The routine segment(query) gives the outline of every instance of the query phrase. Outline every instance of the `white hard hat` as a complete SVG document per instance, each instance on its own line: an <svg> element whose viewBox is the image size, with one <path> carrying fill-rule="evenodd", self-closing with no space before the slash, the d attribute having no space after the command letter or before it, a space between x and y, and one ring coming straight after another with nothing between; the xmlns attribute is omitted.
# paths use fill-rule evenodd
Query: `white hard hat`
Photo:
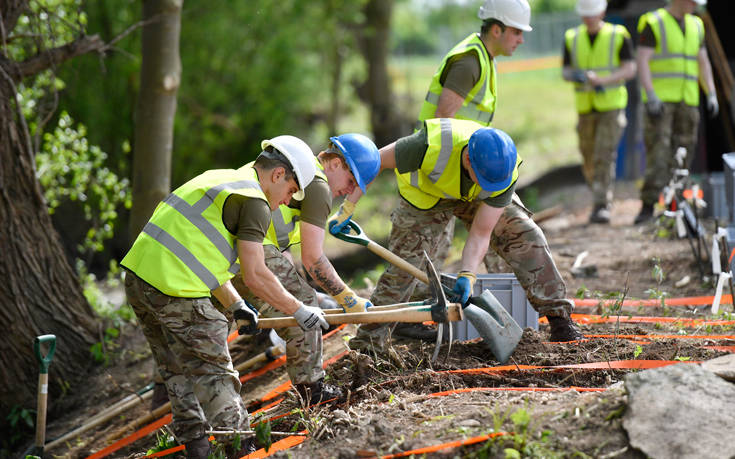
<svg viewBox="0 0 735 459"><path fill-rule="evenodd" d="M707 0L693 0L699 5L705 5L707 4Z"/></svg>
<svg viewBox="0 0 735 459"><path fill-rule="evenodd" d="M576 12L581 16L585 17L596 16L602 13L606 10L607 6L607 0L578 0L576 7Z"/></svg>
<svg viewBox="0 0 735 459"><path fill-rule="evenodd" d="M513 27L525 31L532 31L530 24L531 10L527 0L485 0L484 4L478 9L478 17L483 20L490 19L495 19L507 26Z"/></svg>
<svg viewBox="0 0 735 459"><path fill-rule="evenodd" d="M296 176L296 180L299 187L299 191L293 195L293 199L300 200L304 199L304 190L312 181L316 173L316 168L314 160L314 154L310 147L303 141L296 137L289 135L281 135L268 140L263 140L260 147L264 150L270 145L287 158Z"/></svg>

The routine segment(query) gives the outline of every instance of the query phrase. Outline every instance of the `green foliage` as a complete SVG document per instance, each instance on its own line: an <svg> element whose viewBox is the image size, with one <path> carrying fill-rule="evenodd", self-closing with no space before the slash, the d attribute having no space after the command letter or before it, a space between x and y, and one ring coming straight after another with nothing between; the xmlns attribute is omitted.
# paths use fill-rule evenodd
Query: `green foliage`
<svg viewBox="0 0 735 459"><path fill-rule="evenodd" d="M256 425L254 429L256 433L256 438L259 444L264 446L266 453L272 445L272 438L271 434L272 428L270 420L260 422Z"/></svg>
<svg viewBox="0 0 735 459"><path fill-rule="evenodd" d="M2 435L2 449L0 449L0 457L9 451L17 451L21 444L28 439L31 435L35 426L35 419L36 411L31 409L24 408L15 404L5 418L9 426L9 430Z"/></svg>
<svg viewBox="0 0 735 459"><path fill-rule="evenodd" d="M120 331L114 327L108 327L105 331L102 341L93 344L90 348L90 352L95 361L102 364L107 365L110 363L111 358L110 351L117 349L120 346L114 341L119 337Z"/></svg>
<svg viewBox="0 0 735 459"><path fill-rule="evenodd" d="M640 345L636 345L636 347L634 351L634 359L638 358L641 354L642 352L642 348Z"/></svg>
<svg viewBox="0 0 735 459"><path fill-rule="evenodd" d="M479 450L473 451L472 457L480 458L501 457L511 459L515 458L536 457L550 458L552 459L565 457L565 453L557 452L550 444L552 432L547 430L536 432L536 424L533 415L524 406L511 413L509 408L505 413L499 414L493 411L493 432L500 432L509 418L512 424L507 435L495 437L487 441Z"/></svg>
<svg viewBox="0 0 735 459"><path fill-rule="evenodd" d="M84 125L79 124L75 127L72 119L66 112L62 112L59 122L53 133L43 134L44 141L42 150L36 156L37 176L44 190L50 213L54 212L64 201L74 201L80 204L88 227L85 238L76 248L89 259L93 253L103 250L103 242L113 236L114 223L117 219L117 209L122 206L129 208L131 204L130 188L128 179L119 177L105 166L106 154L98 146L90 145L86 137L87 132Z"/></svg>
<svg viewBox="0 0 735 459"><path fill-rule="evenodd" d="M173 435L168 432L164 430L159 430L156 434L156 440L155 445L151 448L147 450L146 455L150 455L154 454L158 452L164 451L174 447L178 445L178 444ZM167 457L171 456L177 453L174 453L163 456L158 457Z"/></svg>

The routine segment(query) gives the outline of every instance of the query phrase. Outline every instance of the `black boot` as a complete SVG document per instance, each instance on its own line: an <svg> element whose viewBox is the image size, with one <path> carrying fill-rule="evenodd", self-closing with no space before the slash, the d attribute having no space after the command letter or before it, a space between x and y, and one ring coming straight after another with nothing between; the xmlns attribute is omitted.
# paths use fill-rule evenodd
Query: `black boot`
<svg viewBox="0 0 735 459"><path fill-rule="evenodd" d="M437 329L433 327L425 325L421 323L397 323L392 333L395 336L412 339L435 342L437 337Z"/></svg>
<svg viewBox="0 0 735 459"><path fill-rule="evenodd" d="M187 459L207 459L211 451L209 440L207 434L199 438L185 443L186 451L186 455Z"/></svg>
<svg viewBox="0 0 735 459"><path fill-rule="evenodd" d="M169 400L165 384L161 383L155 383L154 386L151 401L150 411L154 411L168 402Z"/></svg>
<svg viewBox="0 0 735 459"><path fill-rule="evenodd" d="M653 218L653 204L648 204L644 203L639 213L634 220L634 224L638 225L646 222Z"/></svg>
<svg viewBox="0 0 735 459"><path fill-rule="evenodd" d="M340 388L329 384L324 383L323 378L313 383L309 383L295 384L294 386L301 397L308 405L312 405L341 398L343 394Z"/></svg>
<svg viewBox="0 0 735 459"><path fill-rule="evenodd" d="M228 458L241 458L255 452L258 449L256 443L255 437L251 436L245 438L241 438L240 449L235 450L232 443L228 444L225 448L225 453Z"/></svg>
<svg viewBox="0 0 735 459"><path fill-rule="evenodd" d="M589 218L589 222L592 223L606 224L610 223L611 214L609 209L606 204L596 204Z"/></svg>
<svg viewBox="0 0 735 459"><path fill-rule="evenodd" d="M550 327L550 342L565 342L586 339L574 322L567 316L547 316Z"/></svg>

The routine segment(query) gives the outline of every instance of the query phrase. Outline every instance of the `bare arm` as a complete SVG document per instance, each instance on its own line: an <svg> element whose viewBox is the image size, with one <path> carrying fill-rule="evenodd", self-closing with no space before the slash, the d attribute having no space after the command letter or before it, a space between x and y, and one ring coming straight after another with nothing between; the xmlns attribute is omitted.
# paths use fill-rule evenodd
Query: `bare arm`
<svg viewBox="0 0 735 459"><path fill-rule="evenodd" d="M655 50L653 47L640 46L638 50L637 57L637 67L640 84L646 92L653 91L652 79L649 64L649 62Z"/></svg>
<svg viewBox="0 0 735 459"><path fill-rule="evenodd" d="M216 289L211 291L214 297L226 308L242 298L241 297L229 280Z"/></svg>
<svg viewBox="0 0 735 459"><path fill-rule="evenodd" d="M334 268L323 252L323 242L325 230L315 225L305 222L301 222L301 257L304 267L309 274L326 293L333 296L338 294L346 288L346 285L339 276Z"/></svg>
<svg viewBox="0 0 735 459"><path fill-rule="evenodd" d="M482 203L475 214L469 233L462 252L461 270L475 273L488 249L492 232L502 213L505 208L498 208Z"/></svg>
<svg viewBox="0 0 735 459"><path fill-rule="evenodd" d="M603 86L621 81L627 81L635 76L637 66L635 60L627 60L622 63L620 67L613 72L606 76L600 77L595 74L589 75L589 81L592 86Z"/></svg>
<svg viewBox="0 0 735 459"><path fill-rule="evenodd" d="M699 80L707 95L715 94L715 88L712 69L705 46L699 49L697 57L699 68Z"/></svg>
<svg viewBox="0 0 735 459"><path fill-rule="evenodd" d="M291 315L301 306L301 302L291 295L280 283L276 277L267 267L264 260L264 252L262 243L238 240L237 245L238 253L240 260L248 260L248 263L241 263L241 274L245 284L253 293L266 302L272 305L281 312Z"/></svg>
<svg viewBox="0 0 735 459"><path fill-rule="evenodd" d="M464 101L464 97L452 90L447 88L443 88L437 106L434 117L437 118L453 118L456 113L461 107Z"/></svg>

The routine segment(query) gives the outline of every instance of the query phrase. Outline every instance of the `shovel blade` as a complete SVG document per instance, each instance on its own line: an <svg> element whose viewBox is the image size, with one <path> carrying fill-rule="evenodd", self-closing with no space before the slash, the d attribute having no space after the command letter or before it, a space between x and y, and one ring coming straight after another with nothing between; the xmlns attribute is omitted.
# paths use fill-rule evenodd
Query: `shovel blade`
<svg viewBox="0 0 735 459"><path fill-rule="evenodd" d="M484 343L491 351L497 360L502 364L506 363L517 346L522 336L522 330L518 324L489 290L485 290L482 294L471 298L470 303L463 312L483 339Z"/></svg>

